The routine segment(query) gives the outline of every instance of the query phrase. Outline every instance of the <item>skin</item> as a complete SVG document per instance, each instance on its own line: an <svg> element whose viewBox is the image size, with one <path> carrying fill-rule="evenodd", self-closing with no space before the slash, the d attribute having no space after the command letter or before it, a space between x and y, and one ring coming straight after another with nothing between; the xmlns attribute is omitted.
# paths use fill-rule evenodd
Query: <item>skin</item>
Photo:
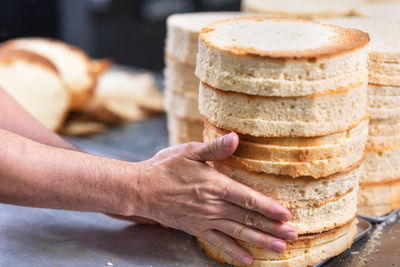
<svg viewBox="0 0 400 267"><path fill-rule="evenodd" d="M252 260L251 254L235 242L233 238L242 240L276 252L283 252L286 248L285 240L296 240L297 231L286 223L290 218L289 211L262 194L246 186L236 182L207 165L206 161L220 160L230 156L236 150L239 140L238 136L232 133L212 142L206 143L191 143L162 150L155 156L149 160L137 163L126 162L99 157L84 153L44 127L15 102L5 91L0 88L0 176L0 203L34 207L107 213L117 217L148 223L156 222L168 227L184 231L200 238L221 249L235 259L245 264L251 264Z"/></svg>

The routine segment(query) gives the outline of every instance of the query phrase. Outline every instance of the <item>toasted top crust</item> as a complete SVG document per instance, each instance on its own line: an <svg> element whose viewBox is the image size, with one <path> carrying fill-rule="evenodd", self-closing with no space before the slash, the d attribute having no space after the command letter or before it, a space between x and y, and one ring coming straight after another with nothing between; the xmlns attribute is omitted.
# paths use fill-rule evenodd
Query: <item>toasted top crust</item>
<svg viewBox="0 0 400 267"><path fill-rule="evenodd" d="M212 23L223 20L239 17L251 16L255 14L250 13L234 12L202 12L198 13L193 13L175 14L170 16L167 20L167 24L168 28L175 27L186 31L191 33L200 34L201 30L206 26Z"/></svg>
<svg viewBox="0 0 400 267"><path fill-rule="evenodd" d="M388 20L393 20L400 21L400 3L374 3L376 4L371 4L365 5L357 10L357 13L361 15L371 17L383 19Z"/></svg>
<svg viewBox="0 0 400 267"><path fill-rule="evenodd" d="M40 55L29 51L18 49L14 49L5 47L1 47L0 50L0 59L3 63L10 62L10 63L17 59L26 61L27 62L40 65L45 68L54 72L58 74L58 70L57 69L52 62L48 60Z"/></svg>
<svg viewBox="0 0 400 267"><path fill-rule="evenodd" d="M296 0L242 0L242 9L246 11L264 13L270 13L279 15L306 18L310 19L318 17L325 17L344 16L353 14L355 8L359 6L363 3L362 0L304 0L300 1Z"/></svg>
<svg viewBox="0 0 400 267"><path fill-rule="evenodd" d="M263 58L296 60L297 59L307 59L313 61L319 58L332 57L337 55L351 52L365 47L369 41L369 35L359 30L341 28L336 26L326 25L311 21L285 18L273 18L252 17L248 18L238 18L217 22L208 26L202 30L199 41L213 48L239 56L254 56Z"/></svg>
<svg viewBox="0 0 400 267"><path fill-rule="evenodd" d="M391 21L374 18L354 17L347 17L345 18L340 18L321 20L322 22L337 25L344 27L349 27L359 29L369 33L371 40L369 47L369 52L371 60L383 60L386 62L400 62L400 34L398 34L400 26L400 21Z"/></svg>

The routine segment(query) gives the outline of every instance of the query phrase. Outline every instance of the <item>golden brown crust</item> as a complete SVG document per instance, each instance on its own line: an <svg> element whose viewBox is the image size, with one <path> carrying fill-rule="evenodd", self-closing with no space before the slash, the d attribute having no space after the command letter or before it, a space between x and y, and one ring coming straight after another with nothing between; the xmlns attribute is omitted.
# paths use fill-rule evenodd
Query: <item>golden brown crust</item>
<svg viewBox="0 0 400 267"><path fill-rule="evenodd" d="M395 179L386 180L382 180L378 182L368 182L360 183L360 186L365 187L371 187L384 186L386 187L391 186L389 187L399 186L400 184L400 177L399 177ZM399 201L400 203L400 198Z"/></svg>
<svg viewBox="0 0 400 267"><path fill-rule="evenodd" d="M167 60L183 65L190 67L196 67L196 65L190 64L186 62L184 62L171 55L167 52L165 50L165 60Z"/></svg>
<svg viewBox="0 0 400 267"><path fill-rule="evenodd" d="M215 46L212 42L207 40L208 33L214 31L214 27L219 26L217 25L242 20L265 21L271 20L278 21L289 21L301 23L306 23L319 24L321 23L304 20L287 18L246 17L248 18L238 18L230 19L214 23L203 29L200 35L200 41L206 44L207 46L230 53L236 56L248 56L267 59L283 61L300 60L308 60L312 62L316 61L317 59L334 57L339 55L349 53L362 48L369 44L370 38L367 33L353 29L349 29L331 25L321 24L335 31L340 37L340 39L328 46L322 47L315 49L310 49L298 51L273 52L265 50L264 51L253 48L243 48L235 46L221 48Z"/></svg>
<svg viewBox="0 0 400 267"><path fill-rule="evenodd" d="M273 174L278 178L280 177L285 178L300 179L304 180L309 179L314 179L312 180L319 179L317 180L325 179L329 180L330 179L335 179L336 177L348 174L359 168L364 160L366 154L364 154L363 158L358 162L347 168L339 172L323 177L301 176L294 177L286 175L277 175ZM256 172L251 169L250 169L244 164L236 158L232 157L228 158L220 161L220 162L229 166L233 168L237 168L237 169L255 173L263 173L261 172Z"/></svg>
<svg viewBox="0 0 400 267"><path fill-rule="evenodd" d="M27 62L40 65L53 72L59 74L58 70L57 69L53 63L44 57L38 54L25 50L20 49L16 49L9 47L5 46L1 46L0 49L0 58L6 65L8 61L10 65L16 59L21 59Z"/></svg>

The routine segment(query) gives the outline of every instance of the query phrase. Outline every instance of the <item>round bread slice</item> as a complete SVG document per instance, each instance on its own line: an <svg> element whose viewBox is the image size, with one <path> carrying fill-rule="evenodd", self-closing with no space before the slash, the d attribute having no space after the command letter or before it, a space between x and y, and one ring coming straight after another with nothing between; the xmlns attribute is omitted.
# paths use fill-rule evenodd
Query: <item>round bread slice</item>
<svg viewBox="0 0 400 267"><path fill-rule="evenodd" d="M256 96L224 91L216 89L202 82L199 89L199 105L200 113L211 123L217 127L244 134L267 137L308 137L328 135L348 130L356 125L367 116L367 83L359 83L350 88L344 88L341 90L319 95L292 98Z"/></svg>
<svg viewBox="0 0 400 267"><path fill-rule="evenodd" d="M353 241L357 234L357 224L355 219L353 221L341 227L321 234L300 236L298 240L292 242L288 242L287 250L281 254L271 252L240 241L238 241L240 244L250 251L254 258L253 263L249 266L256 267L280 267L284 266L297 267L312 266L324 260L338 255L352 246ZM205 251L208 256L219 262L230 264L236 266L246 266L235 261L229 256L220 250L206 242L198 238L199 247Z"/></svg>
<svg viewBox="0 0 400 267"><path fill-rule="evenodd" d="M165 90L165 108L168 113L180 118L199 122L203 123L203 118L199 111L198 106L198 99L197 94L190 91L184 92L178 92L170 90Z"/></svg>
<svg viewBox="0 0 400 267"><path fill-rule="evenodd" d="M171 146L173 146L191 142L203 142L203 132L204 128L202 122L195 121L182 119L170 114L168 117L168 122L169 142Z"/></svg>
<svg viewBox="0 0 400 267"><path fill-rule="evenodd" d="M195 67L188 65L182 64L172 59L166 58L166 67L164 71L165 81L164 81L166 89L172 91L179 93L184 93L189 92L196 95L198 97L199 86L200 80L194 75Z"/></svg>
<svg viewBox="0 0 400 267"><path fill-rule="evenodd" d="M382 151L392 148L400 148L400 118L392 118L388 119L370 120L369 132L369 136L368 140L367 149L371 151L377 150Z"/></svg>
<svg viewBox="0 0 400 267"><path fill-rule="evenodd" d="M369 103L369 113L373 119L379 119L400 118L400 87L384 86L370 84L368 87Z"/></svg>
<svg viewBox="0 0 400 267"><path fill-rule="evenodd" d="M309 138L258 138L244 135L240 135L240 142L238 147L234 154L237 160L254 171L262 171L266 173L281 175L288 175L293 177L304 176L312 176L316 178L327 176L341 171L358 163L363 159L365 151L365 146L368 135L368 118L351 130L328 136ZM230 132L216 127L205 121L204 141L212 141ZM325 169L320 165L325 164Z"/></svg>
<svg viewBox="0 0 400 267"><path fill-rule="evenodd" d="M334 1L326 0L307 0L303 1L293 0L242 0L242 10L250 12L272 14L283 16L294 17L308 19L323 18L353 15L357 7L361 6L364 2L361 0L338 0Z"/></svg>
<svg viewBox="0 0 400 267"><path fill-rule="evenodd" d="M361 15L380 19L387 20L391 20L400 21L400 1L397 1L397 3L392 3L396 1L397 0L386 0L386 2L392 2L390 3L376 3L372 4L364 5L356 10L359 15ZM385 0L380 0L378 1L374 1L377 2L385 2ZM375 2L373 1L369 0L371 1L369 2Z"/></svg>
<svg viewBox="0 0 400 267"><path fill-rule="evenodd" d="M214 88L253 95L289 97L302 96L346 88L365 82L368 76L367 59L367 45L369 41L369 35L360 31L322 24L304 20L273 18L239 18L215 23L204 28L199 38L199 51L197 59L196 74L200 80Z"/></svg>
<svg viewBox="0 0 400 267"><path fill-rule="evenodd" d="M78 48L56 40L44 38L22 38L7 41L2 48L10 48L27 50L38 54L44 57L54 64L71 93L71 108L77 110L82 109L89 101L93 95L96 84L99 69L96 64L92 64L90 59L85 52Z"/></svg>
<svg viewBox="0 0 400 267"><path fill-rule="evenodd" d="M360 185L358 209L358 214L370 216L382 216L387 214L399 208L400 208L400 176L399 179L388 182L365 183Z"/></svg>
<svg viewBox="0 0 400 267"><path fill-rule="evenodd" d="M215 22L232 18L251 16L251 14L249 14L238 12L201 12L197 13L175 14L170 16L167 20L167 35L165 53L168 58L173 58L177 61L184 64L190 65L194 68L196 65L196 58L198 50L198 37L203 27Z"/></svg>
<svg viewBox="0 0 400 267"><path fill-rule="evenodd" d="M69 111L70 103L70 97L65 85L58 72L52 63L39 55L27 51L7 49L0 52L0 86L5 90L23 107L44 125L48 128L55 131L61 128Z"/></svg>
<svg viewBox="0 0 400 267"><path fill-rule="evenodd" d="M363 163L363 169L360 180L360 183L390 182L396 180L400 178L400 148L399 147L395 148L373 149L368 149L365 159Z"/></svg>
<svg viewBox="0 0 400 267"><path fill-rule="evenodd" d="M299 234L318 233L330 230L345 224L352 220L355 216L357 208L357 201L358 183L360 174L359 165L350 168L340 173L319 179L314 179L311 177L303 177L297 180L287 176L279 176L268 174L255 173L247 170L241 165L229 160L227 161L209 163L218 171L230 177L236 181L244 184L262 193L276 201L290 210L292 217L289 224L293 226L298 230Z"/></svg>
<svg viewBox="0 0 400 267"><path fill-rule="evenodd" d="M323 22L341 26L359 29L369 33L371 40L369 47L369 83L378 85L395 86L400 86L400 34L393 34L397 33L400 26L400 21L392 21L372 18L354 17L350 17L348 18L339 18L323 20Z"/></svg>

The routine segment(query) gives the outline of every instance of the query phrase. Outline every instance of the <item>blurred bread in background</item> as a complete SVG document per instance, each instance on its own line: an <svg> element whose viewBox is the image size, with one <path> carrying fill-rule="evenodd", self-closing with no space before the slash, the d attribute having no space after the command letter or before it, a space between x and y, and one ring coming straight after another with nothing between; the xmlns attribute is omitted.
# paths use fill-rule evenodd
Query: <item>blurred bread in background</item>
<svg viewBox="0 0 400 267"><path fill-rule="evenodd" d="M48 128L55 131L61 128L69 110L70 104L70 97L64 82L61 78L57 69L51 62L39 55L28 51L9 49L7 50L0 50L0 86L4 89L29 112Z"/></svg>
<svg viewBox="0 0 400 267"><path fill-rule="evenodd" d="M2 44L0 48L0 85L8 92L26 109L48 128L66 135L73 135L82 136L107 130L107 124L117 124L142 120L153 114L163 112L163 97L156 85L154 77L148 73L140 73L112 68L111 60L93 60L82 50L57 40L42 38L21 38L8 41Z"/></svg>

